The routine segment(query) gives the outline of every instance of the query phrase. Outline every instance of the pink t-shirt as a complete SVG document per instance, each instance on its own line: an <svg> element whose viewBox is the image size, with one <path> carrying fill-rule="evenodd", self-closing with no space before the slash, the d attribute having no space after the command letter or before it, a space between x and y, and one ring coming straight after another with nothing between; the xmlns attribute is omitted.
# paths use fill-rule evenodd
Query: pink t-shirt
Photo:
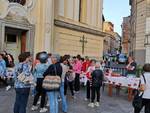
<svg viewBox="0 0 150 113"><path fill-rule="evenodd" d="M82 65L81 61L77 60L73 67L74 72L78 74L81 74Z"/></svg>

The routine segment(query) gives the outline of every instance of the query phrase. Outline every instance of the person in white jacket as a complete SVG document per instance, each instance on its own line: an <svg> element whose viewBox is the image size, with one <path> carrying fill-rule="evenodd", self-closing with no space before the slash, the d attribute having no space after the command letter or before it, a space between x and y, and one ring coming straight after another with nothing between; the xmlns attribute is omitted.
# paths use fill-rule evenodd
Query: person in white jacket
<svg viewBox="0 0 150 113"><path fill-rule="evenodd" d="M144 72L142 77L141 75L141 81L140 90L143 91L142 102L142 107L140 108L136 108L134 109L134 113L140 113L141 110L144 106L145 108L145 113L150 113L150 64L146 64L143 66L143 70Z"/></svg>

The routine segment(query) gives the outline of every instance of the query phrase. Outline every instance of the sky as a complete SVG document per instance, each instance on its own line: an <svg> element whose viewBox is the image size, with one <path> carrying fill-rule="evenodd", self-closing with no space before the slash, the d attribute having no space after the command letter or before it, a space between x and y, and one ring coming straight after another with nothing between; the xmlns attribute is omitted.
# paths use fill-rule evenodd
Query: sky
<svg viewBox="0 0 150 113"><path fill-rule="evenodd" d="M115 32L120 33L118 34L122 35L121 25L123 20L123 17L129 16L130 15L130 11L129 0L102 0L104 1L103 8L103 12L105 19L105 21L110 21L114 24L114 28Z"/></svg>

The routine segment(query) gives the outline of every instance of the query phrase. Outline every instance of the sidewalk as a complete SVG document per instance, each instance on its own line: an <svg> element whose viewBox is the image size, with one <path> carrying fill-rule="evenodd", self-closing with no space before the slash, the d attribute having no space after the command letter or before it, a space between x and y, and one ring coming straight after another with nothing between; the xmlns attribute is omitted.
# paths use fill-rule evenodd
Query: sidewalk
<svg viewBox="0 0 150 113"><path fill-rule="evenodd" d="M113 95L113 97L108 97L106 92L102 93L101 98L101 103L100 107L91 108L87 106L89 102L88 102L84 100L85 96L85 91L83 90L78 94L76 94L76 99L71 99L70 97L66 98L68 99L68 106L69 108L68 113L133 113L133 109L131 103L127 101L127 97L122 95L118 96ZM13 113L13 107L15 96L15 94L14 89L8 90L10 91L5 91L4 87L3 89L2 87L0 90L0 113ZM39 113L39 111L36 111L34 112L30 110L33 100L33 97L30 96L27 111L27 113ZM61 111L61 104L60 106L60 111ZM48 111L47 113L49 113Z"/></svg>

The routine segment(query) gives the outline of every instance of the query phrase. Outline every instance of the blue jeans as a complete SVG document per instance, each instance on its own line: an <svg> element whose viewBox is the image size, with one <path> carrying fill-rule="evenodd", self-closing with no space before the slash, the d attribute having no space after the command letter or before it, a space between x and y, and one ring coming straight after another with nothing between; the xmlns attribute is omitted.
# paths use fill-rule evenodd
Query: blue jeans
<svg viewBox="0 0 150 113"><path fill-rule="evenodd" d="M62 101L62 110L63 112L67 112L68 107L67 104L66 98L64 94L64 82L62 82L60 88L60 94Z"/></svg>
<svg viewBox="0 0 150 113"><path fill-rule="evenodd" d="M26 109L29 95L30 89L31 88L17 88L15 89L16 93L16 98L14 106L14 113L26 113Z"/></svg>
<svg viewBox="0 0 150 113"><path fill-rule="evenodd" d="M58 113L58 91L51 91L47 92L47 93L49 100L50 109L50 113Z"/></svg>

